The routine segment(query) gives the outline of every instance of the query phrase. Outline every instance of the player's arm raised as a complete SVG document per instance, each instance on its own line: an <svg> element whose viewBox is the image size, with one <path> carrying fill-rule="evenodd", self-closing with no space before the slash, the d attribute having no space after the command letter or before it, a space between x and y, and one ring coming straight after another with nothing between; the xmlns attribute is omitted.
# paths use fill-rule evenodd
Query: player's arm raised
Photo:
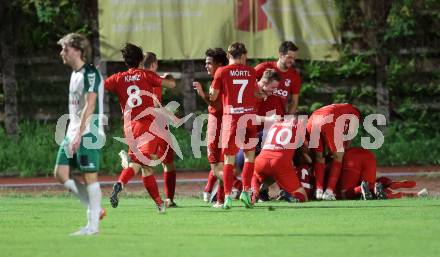
<svg viewBox="0 0 440 257"><path fill-rule="evenodd" d="M175 78L171 75L173 74L165 73L162 77L161 75L162 81L162 86L166 88L174 88L176 87L176 83Z"/></svg>
<svg viewBox="0 0 440 257"><path fill-rule="evenodd" d="M193 87L196 91L199 96L203 99L205 103L209 105L211 103L210 100L210 95L205 93L203 89L203 87L200 82L196 81L193 82Z"/></svg>

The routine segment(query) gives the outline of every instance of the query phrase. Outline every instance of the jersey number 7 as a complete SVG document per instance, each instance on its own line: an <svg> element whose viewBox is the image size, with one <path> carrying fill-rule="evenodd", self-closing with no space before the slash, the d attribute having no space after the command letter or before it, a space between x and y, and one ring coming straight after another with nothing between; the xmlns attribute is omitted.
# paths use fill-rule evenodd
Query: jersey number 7
<svg viewBox="0 0 440 257"><path fill-rule="evenodd" d="M244 79L234 79L233 82L234 85L240 85L239 94L238 92L237 102L238 104L242 104L243 102L243 94L245 89L248 84L248 80Z"/></svg>

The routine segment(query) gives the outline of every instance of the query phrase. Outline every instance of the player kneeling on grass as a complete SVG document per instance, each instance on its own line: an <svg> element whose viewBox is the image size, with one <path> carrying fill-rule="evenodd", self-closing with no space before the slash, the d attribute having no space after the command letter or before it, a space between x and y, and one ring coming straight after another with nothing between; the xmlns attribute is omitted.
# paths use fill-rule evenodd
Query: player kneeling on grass
<svg viewBox="0 0 440 257"><path fill-rule="evenodd" d="M69 92L69 107L70 121L65 139L61 145L58 152L54 174L58 181L62 184L80 199L81 203L87 208L87 225L71 235L90 235L99 233L99 221L105 215L105 211L101 206L101 199L102 195L97 173L99 169L99 160L100 150L95 147L87 145L87 142L96 142L100 137L104 137L102 125L103 101L103 80L101 75L97 69L90 63L91 59L91 47L89 41L83 35L71 33L63 37L58 42L62 47L61 55L64 64L70 66L73 70L70 81ZM78 168L84 177L85 185L76 180L70 179L70 168ZM99 114L94 117L93 114Z"/></svg>
<svg viewBox="0 0 440 257"><path fill-rule="evenodd" d="M308 200L306 192L301 185L297 175L297 171L292 162L293 157L297 148L301 145L305 135L305 123L298 120L296 116L288 116L285 120L277 122L270 127L264 144L261 152L257 157L255 161L255 168L252 180L253 195L252 202L254 203L258 200L260 187L263 181L271 178L284 190L292 196L291 202L303 202Z"/></svg>
<svg viewBox="0 0 440 257"><path fill-rule="evenodd" d="M407 188L412 188L416 186L416 181L392 181L388 178L384 177L376 178L376 160L374 154L369 150L358 147L352 147L345 151L345 153L342 164L342 172L338 187L338 198L347 199L358 199L360 198L364 200L401 198L403 196L409 197L426 196L428 191L424 189L417 193L395 192L391 191L394 189Z"/></svg>
<svg viewBox="0 0 440 257"><path fill-rule="evenodd" d="M167 132L165 127L161 128L157 120L158 116L154 107L154 98L153 87L169 86L170 88L175 86L175 83L165 83L165 79L159 77L156 73L144 70L142 63L144 56L141 48L132 44L127 43L125 47L121 50L123 58L128 68L128 71L118 73L111 76L105 80L105 89L116 94L117 94L124 117L124 132L126 140L129 145L129 151L130 163L122 171L118 182L114 185L110 200L112 207L117 208L119 201L118 195L122 190L123 186L137 173L142 169L142 178L144 186L156 204L160 213L164 213L166 206L160 196L156 180L151 167L153 160L156 160L159 149L157 136L164 136Z"/></svg>

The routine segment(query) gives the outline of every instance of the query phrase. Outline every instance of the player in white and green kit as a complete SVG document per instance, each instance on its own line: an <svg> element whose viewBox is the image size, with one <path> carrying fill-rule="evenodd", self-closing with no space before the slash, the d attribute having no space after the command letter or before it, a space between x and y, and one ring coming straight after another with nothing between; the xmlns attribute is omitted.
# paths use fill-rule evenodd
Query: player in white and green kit
<svg viewBox="0 0 440 257"><path fill-rule="evenodd" d="M102 195L98 179L97 173L99 169L100 155L100 149L105 141L102 122L103 116L103 98L104 94L103 79L99 71L91 64L91 46L88 40L85 36L78 34L72 33L63 37L57 42L63 47L60 55L64 63L73 69L70 80L69 91L69 119L70 121L64 141L61 144L58 152L54 174L58 181L78 197L83 205L87 208L87 225L71 235L91 235L99 233L99 221L105 214L105 210L101 208L101 199ZM83 176L85 184L70 178L70 170L75 168L79 170Z"/></svg>

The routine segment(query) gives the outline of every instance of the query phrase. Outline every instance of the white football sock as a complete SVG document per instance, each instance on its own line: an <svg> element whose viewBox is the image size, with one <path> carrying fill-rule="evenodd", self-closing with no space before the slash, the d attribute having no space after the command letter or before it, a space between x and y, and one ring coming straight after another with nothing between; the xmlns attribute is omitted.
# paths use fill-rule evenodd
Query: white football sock
<svg viewBox="0 0 440 257"><path fill-rule="evenodd" d="M72 181L74 181L78 191L78 198L79 198L81 203L83 204L85 208L88 208L89 202L88 194L87 190L86 185L75 179Z"/></svg>
<svg viewBox="0 0 440 257"><path fill-rule="evenodd" d="M75 183L72 179L69 179L64 182L64 187L69 190L77 196L78 196L79 192L78 194L78 189Z"/></svg>
<svg viewBox="0 0 440 257"><path fill-rule="evenodd" d="M89 207L87 212L88 214L88 224L87 226L92 229L98 230L99 222L99 216L101 209L101 201L102 195L100 187L100 184L97 182L86 186L88 187L87 188L89 203Z"/></svg>

